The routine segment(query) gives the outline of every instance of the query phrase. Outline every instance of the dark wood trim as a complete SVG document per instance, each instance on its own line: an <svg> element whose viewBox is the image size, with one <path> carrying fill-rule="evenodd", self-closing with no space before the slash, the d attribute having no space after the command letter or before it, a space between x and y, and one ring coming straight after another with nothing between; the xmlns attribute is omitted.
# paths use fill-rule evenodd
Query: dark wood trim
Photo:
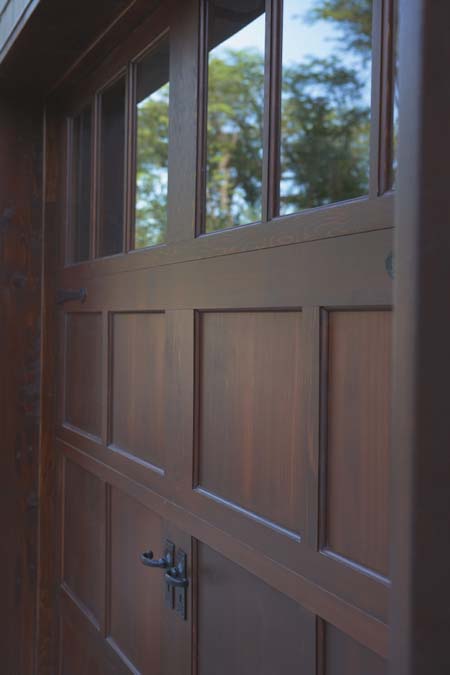
<svg viewBox="0 0 450 675"><path fill-rule="evenodd" d="M382 32L380 47L381 51L381 89L379 134L380 138L379 151L379 170L378 174L379 194L384 194L393 188L393 117L395 88L394 76L395 72L394 55L395 40L394 29L394 23L395 0L384 0L383 9Z"/></svg>
<svg viewBox="0 0 450 675"><path fill-rule="evenodd" d="M39 428L41 373L40 368L41 309L42 135L42 109L32 100L8 95L1 89L0 96L0 325L0 397L1 417L0 462L1 487L0 494L0 595L1 599L0 628L2 651L2 671L30 675L34 674L37 600L39 527Z"/></svg>
<svg viewBox="0 0 450 675"><path fill-rule="evenodd" d="M371 93L370 136L369 190L369 196L374 199L380 194L379 175L380 146L382 141L381 128L382 82L381 74L382 70L382 50L383 28L383 20L385 0L374 0L372 14L372 70Z"/></svg>
<svg viewBox="0 0 450 675"><path fill-rule="evenodd" d="M97 181L99 162L99 154L100 150L99 143L100 115L100 108L99 99L96 95L92 102L92 113L93 117L92 130L92 159L91 172L92 178L91 201L90 243L90 251L89 260L93 260L97 249L98 215L98 179Z"/></svg>
<svg viewBox="0 0 450 675"><path fill-rule="evenodd" d="M367 232L391 229L393 221L394 205L394 195L391 193L373 200L361 199L310 210L299 214L281 217L266 223L248 225L204 235L196 238L133 252L126 256L105 258L90 262L80 263L67 267L65 273L69 278L72 273L85 279L106 275L118 271L128 271L168 265L176 263L286 246L295 243L302 243L340 237Z"/></svg>
<svg viewBox="0 0 450 675"><path fill-rule="evenodd" d="M450 3L444 1L400 0L400 127L397 207L394 376L394 421L392 481L392 592L390 670L391 675L424 675L450 672L449 636L450 632L450 546L449 527L450 505L450 418L448 412L450 372L450 322L448 314L450 279L450 200L449 177L450 136L449 131L450 89L448 85L450 50L448 31L450 23Z"/></svg>
<svg viewBox="0 0 450 675"><path fill-rule="evenodd" d="M198 75L197 98L197 140L196 177L196 216L195 235L200 236L204 233L206 217L205 208L207 153L207 136L206 132L207 126L208 87L208 0L199 0L199 10L200 14L198 52Z"/></svg>
<svg viewBox="0 0 450 675"><path fill-rule="evenodd" d="M263 220L271 220L279 214L280 166L281 98L282 76L282 41L283 19L283 0L272 0L269 6L269 33L266 50L268 62L266 66L267 74L265 122L265 127L267 131L267 141L264 167L267 174L266 180L267 186L267 196L264 203Z"/></svg>
<svg viewBox="0 0 450 675"><path fill-rule="evenodd" d="M40 473L40 540L39 563L39 602L37 618L37 641L36 672L43 675L54 675L56 667L57 647L57 604L56 581L59 577L58 528L59 522L58 463L54 442L54 429L57 409L56 383L58 322L55 314L56 272L58 266L60 227L62 212L59 201L64 180L59 168L59 159L61 155L61 142L65 134L65 120L48 107L45 114L43 167L44 165L43 241L44 245L43 270L42 319L43 328L41 353L42 369L41 398Z"/></svg>
<svg viewBox="0 0 450 675"><path fill-rule="evenodd" d="M167 225L166 242L174 244L183 240L192 240L196 236L198 227L197 196L198 185L196 169L199 151L197 142L199 131L197 116L200 112L199 98L201 85L199 70L201 36L199 38L200 10L200 0L186 0L174 15L169 27L171 39L170 46L169 157L169 172Z"/></svg>

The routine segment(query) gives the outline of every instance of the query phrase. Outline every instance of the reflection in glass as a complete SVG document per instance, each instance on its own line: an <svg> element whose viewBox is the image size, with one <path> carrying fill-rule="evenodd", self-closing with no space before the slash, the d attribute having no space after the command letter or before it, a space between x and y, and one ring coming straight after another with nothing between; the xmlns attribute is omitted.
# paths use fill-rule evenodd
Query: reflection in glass
<svg viewBox="0 0 450 675"><path fill-rule="evenodd" d="M123 77L101 94L101 119L100 180L99 226L99 256L105 256L115 254L123 250L124 193L125 147L125 80Z"/></svg>
<svg viewBox="0 0 450 675"><path fill-rule="evenodd" d="M137 160L135 226L135 248L143 248L164 242L167 223L167 208L169 121L169 41L168 36L151 52L138 63L137 70Z"/></svg>
<svg viewBox="0 0 450 675"><path fill-rule="evenodd" d="M72 161L70 219L70 247L69 258L70 262L80 262L88 259L90 251L90 220L91 198L91 154L92 132L92 112L90 104L72 120Z"/></svg>
<svg viewBox="0 0 450 675"><path fill-rule="evenodd" d="M208 91L207 114L206 181L206 221L205 228L208 232L261 220L264 90L265 0L210 0L208 7Z"/></svg>
<svg viewBox="0 0 450 675"><path fill-rule="evenodd" d="M371 73L372 0L345 2L340 0L284 0L283 23L280 188L280 214L287 214L365 195L368 191Z"/></svg>
<svg viewBox="0 0 450 675"><path fill-rule="evenodd" d="M391 184L391 188L395 188L397 172L398 156L398 134L399 112L399 90L398 67L399 63L398 40L398 32L399 28L398 23L398 1L395 1L394 6L394 27L393 31L394 41L393 68L394 68L393 87L393 115L392 124L393 128L392 135L392 163Z"/></svg>

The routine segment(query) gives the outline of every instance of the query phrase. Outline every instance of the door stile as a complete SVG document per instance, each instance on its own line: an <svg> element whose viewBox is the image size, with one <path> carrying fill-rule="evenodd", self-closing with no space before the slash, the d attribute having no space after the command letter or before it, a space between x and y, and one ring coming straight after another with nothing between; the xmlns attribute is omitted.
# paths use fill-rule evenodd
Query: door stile
<svg viewBox="0 0 450 675"><path fill-rule="evenodd" d="M101 436L103 445L108 447L110 442L111 434L111 390L113 373L112 370L112 340L110 314L108 310L102 311L102 365L101 388L101 393L102 401L101 405L102 413L102 432Z"/></svg>
<svg viewBox="0 0 450 675"><path fill-rule="evenodd" d="M319 437L320 415L320 384L321 372L320 325L321 317L320 308L316 306L303 308L303 345L304 351L303 374L303 403L301 412L302 418L303 433L302 437L304 446L301 453L303 460L299 479L302 487L300 491L302 500L301 509L304 532L303 543L317 552L319 544L319 518L320 514L318 497L319 491Z"/></svg>
<svg viewBox="0 0 450 675"><path fill-rule="evenodd" d="M193 452L194 446L194 395L195 341L194 337L196 320L194 310L172 310L166 311L166 414L165 418L166 426L166 445L167 481L174 489L176 494L182 494L186 495L192 492L195 464Z"/></svg>
<svg viewBox="0 0 450 675"><path fill-rule="evenodd" d="M182 3L178 3L170 29L171 52L170 57L170 99L169 122L169 176L167 226L167 244L194 239L197 233L197 223L198 219L196 195L197 191L197 172L193 169L197 166L199 152L197 140L199 131L197 113L201 110L202 98L199 81L199 60L200 56L199 43L200 0L187 0Z"/></svg>

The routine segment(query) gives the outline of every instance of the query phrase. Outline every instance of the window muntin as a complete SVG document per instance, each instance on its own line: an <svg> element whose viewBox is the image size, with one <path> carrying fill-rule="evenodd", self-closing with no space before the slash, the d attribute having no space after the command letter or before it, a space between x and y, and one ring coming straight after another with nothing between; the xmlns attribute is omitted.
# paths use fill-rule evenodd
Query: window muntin
<svg viewBox="0 0 450 675"><path fill-rule="evenodd" d="M164 243L166 235L167 221L168 171L169 143L169 38L167 35L147 54L137 63L136 86L136 126L137 130L136 147L136 180L135 213L134 248L138 249Z"/></svg>
<svg viewBox="0 0 450 675"><path fill-rule="evenodd" d="M371 200L395 186L398 113L396 30L390 9L397 9L395 0L387 0L388 13L375 12L374 38L378 73L374 73L373 118L370 122L371 18L372 0L358 0L343 4L355 14L339 14L340 0L244 0L202 0L207 29L201 31L204 60L200 59L198 156L197 161L197 233L212 232L245 224L270 221L280 215L299 217L300 211L369 194ZM126 74L94 95L90 103L70 119L69 168L67 215L66 259L69 264L169 242L167 215L168 155L168 75L169 47L167 36L153 42L153 47L137 59L128 47L123 67ZM288 107L295 103L285 80L294 79L290 70L310 64L312 58L322 58L328 48L328 57L353 66L360 84L355 89L361 95L350 112L361 112L361 119L367 121L357 143L342 143L349 159L348 171L334 172L343 180L345 190L330 179L332 164L343 160L339 154L329 157L329 139L318 137L317 152L306 153L290 127ZM235 57L243 46L245 56L252 54L259 66L250 75L229 78L229 62L218 77L208 65ZM147 104L161 110L155 128L150 144L144 140L150 124L145 121ZM300 24L303 30L295 32L296 62L288 34ZM313 103L320 97L319 89L307 81ZM371 127L370 191L368 185L369 123ZM223 157L221 142L230 141L233 152ZM315 163L317 181L307 166L312 157ZM167 71L164 77L149 71L153 68ZM335 94L345 83L336 81ZM356 183L365 189L347 189ZM381 102L377 79L381 81ZM157 175L152 184L151 171ZM291 167L297 164L297 174Z"/></svg>
<svg viewBox="0 0 450 675"><path fill-rule="evenodd" d="M81 262L89 259L90 251L90 242L92 163L92 105L87 105L81 112L72 119L71 150L71 168L70 177L69 230L70 234L68 258L73 263Z"/></svg>
<svg viewBox="0 0 450 675"><path fill-rule="evenodd" d="M98 226L98 255L102 257L119 253L123 250L125 173L125 134L126 112L125 104L126 92L126 77L122 77L102 92L100 96L100 156L99 179L100 186L99 195Z"/></svg>
<svg viewBox="0 0 450 675"><path fill-rule="evenodd" d="M349 3L344 8L342 2L318 2L314 0L284 0L282 42L282 57L279 214L285 215L366 195L369 189L370 119L371 94L372 26L372 0Z"/></svg>
<svg viewBox="0 0 450 675"><path fill-rule="evenodd" d="M211 0L208 4L208 60L205 167L206 175L206 186L205 231L210 232L262 220L263 139L265 58L265 0Z"/></svg>

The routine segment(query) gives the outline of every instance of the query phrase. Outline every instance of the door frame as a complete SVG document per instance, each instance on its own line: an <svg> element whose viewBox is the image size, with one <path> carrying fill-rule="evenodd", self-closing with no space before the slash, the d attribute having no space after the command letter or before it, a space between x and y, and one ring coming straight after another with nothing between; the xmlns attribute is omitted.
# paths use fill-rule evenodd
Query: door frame
<svg viewBox="0 0 450 675"><path fill-rule="evenodd" d="M448 349L450 342L450 320L446 311L450 281L450 202L449 175L450 135L448 128L450 105L450 90L448 83L450 4L444 1L400 0L400 127L398 193L396 203L396 257L393 416L392 508L391 549L392 572L390 672L394 675L425 675L430 672L443 673L450 670L448 639L450 632L450 609L448 603L438 599L450 597L450 539L447 532L450 510L449 470L450 420L446 406L450 376Z"/></svg>

